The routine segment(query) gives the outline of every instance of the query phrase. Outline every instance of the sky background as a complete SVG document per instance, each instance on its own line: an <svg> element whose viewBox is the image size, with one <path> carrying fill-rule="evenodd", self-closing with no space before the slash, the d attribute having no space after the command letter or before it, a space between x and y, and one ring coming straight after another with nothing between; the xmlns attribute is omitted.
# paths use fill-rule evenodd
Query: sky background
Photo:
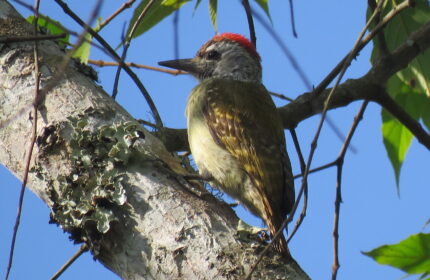
<svg viewBox="0 0 430 280"><path fill-rule="evenodd" d="M393 244L423 230L423 225L429 219L430 175L428 167L428 151L414 140L402 169L400 180L400 197L397 193L393 171L382 142L380 108L371 103L351 143L358 152L347 154L343 174L343 203L341 207L339 237L340 268L337 279L399 279L405 274L397 269L380 265L361 253L384 244ZM269 1L273 27L291 51L313 85L317 85L351 48L365 23L366 1L311 0L307 1L294 1L298 38L293 38L290 23L288 1ZM26 191L22 218L16 245L14 261L10 279L48 279L80 248L68 240L68 235L55 225L49 224L49 208L30 191ZM330 277L333 258L333 241L332 236L336 179L336 169L329 169L309 176L309 205L305 221L290 244L292 254L304 270L314 279L326 279ZM167 127L185 128L184 112L187 95L197 82L194 78L187 76L175 76L144 70L135 70L150 93ZM294 98L308 90L300 79L279 47L260 23L256 22L257 47L262 59L264 84L270 90ZM174 58L173 17L170 17L131 43L127 61L154 66L160 61ZM193 17L194 1L184 5L179 14L179 54L182 59L192 57L200 46L215 34L210 22L207 1L203 1ZM6 269L12 232L16 215L20 183L10 172L0 166L0 273L2 278ZM239 1L220 1L218 8L218 28L220 32L235 32L249 35L245 14ZM136 118L152 120L144 99L136 87L126 75L122 73L117 101ZM91 257L89 253L85 253L59 279L120 279ZM335 159L343 144L326 124L320 137L312 166L319 166ZM357 102L344 108L330 111L329 115L345 136L361 103ZM114 48L119 44L124 23L130 18L132 10L128 10L100 32ZM301 146L306 158L319 120L317 116L300 123L297 130ZM346 78L359 78L371 68L369 61L371 49L371 44L360 53L346 73ZM40 11L76 31L82 31L51 1L42 0ZM116 68L98 68L100 84L107 92L111 92ZM83 19L87 19L95 1L69 1L71 6ZM100 16L104 19L120 6L121 1L105 0ZM290 135L286 133L289 152L295 174L299 173L299 166ZM239 207L235 210L241 218L252 225L261 226L262 222ZM90 57L95 59L112 60L93 48ZM14 4L23 15L28 16L31 12ZM278 107L286 103L275 99ZM259 13L263 12L251 1ZM296 186L300 185L300 180L296 180Z"/></svg>

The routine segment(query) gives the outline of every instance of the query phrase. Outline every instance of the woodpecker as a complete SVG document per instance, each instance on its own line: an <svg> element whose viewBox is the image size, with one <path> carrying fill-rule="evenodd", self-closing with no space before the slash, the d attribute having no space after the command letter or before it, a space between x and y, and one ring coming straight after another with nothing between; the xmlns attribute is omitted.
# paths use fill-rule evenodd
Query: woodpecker
<svg viewBox="0 0 430 280"><path fill-rule="evenodd" d="M192 91L188 98L186 110L188 138L192 155L202 178L212 178L214 185L244 205L251 213L262 218L267 225L273 238L286 216L290 212L295 200L295 195L291 165L287 153L282 121L268 92L262 83L262 71L261 60L254 45L242 35L231 33L223 33L215 36L201 47L193 59L180 59L158 62L163 66L186 71L196 77L201 82ZM290 256L285 238L282 234L274 243L274 249L286 256Z"/></svg>

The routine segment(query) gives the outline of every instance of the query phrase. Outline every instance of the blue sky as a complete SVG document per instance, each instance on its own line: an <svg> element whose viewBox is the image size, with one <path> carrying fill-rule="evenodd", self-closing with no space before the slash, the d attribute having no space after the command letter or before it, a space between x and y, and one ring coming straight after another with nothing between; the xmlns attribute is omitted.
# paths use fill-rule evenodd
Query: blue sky
<svg viewBox="0 0 430 280"><path fill-rule="evenodd" d="M410 235L420 232L425 222L429 218L430 176L428 169L428 151L414 140L403 167L400 182L400 197L397 195L394 174L382 143L380 108L372 103L368 108L352 142L358 152L347 154L343 174L343 202L341 206L340 235L340 267L338 279L400 279L404 273L396 269L379 265L360 253L384 244L396 243ZM298 39L292 37L287 1L270 1L269 5L274 27L296 58L313 85L317 85L351 48L365 23L366 1L310 1L294 1ZM24 209L15 252L14 264L10 279L48 279L78 249L57 226L49 224L49 209L31 191L26 191ZM309 206L305 221L290 244L292 253L304 270L314 279L326 279L330 277L333 254L332 234L334 214L334 199L336 180L336 169L329 169L310 176L309 181ZM135 70L152 96L166 126L185 128L184 110L187 95L197 82L190 76L174 76L143 70ZM264 84L270 90L294 98L307 90L281 50L260 24L256 22L257 46L262 59ZM174 58L172 16L132 42L127 61L156 66L158 61ZM179 17L179 55L184 58L192 57L200 46L214 35L205 0L193 16L194 1L184 5ZM16 213L20 184L8 171L0 167L0 269L2 276L6 268L11 236ZM222 32L229 31L248 35L245 15L239 1L219 1L218 29ZM116 275L105 268L86 253L64 273L61 279L119 279ZM118 102L128 110L134 117L151 120L149 110L139 92L124 72L121 79ZM312 166L316 167L335 159L343 144L328 127L324 126ZM331 111L329 115L343 133L347 132L361 103L354 103L347 107ZM297 129L301 146L306 158L319 120L317 116L301 122ZM367 46L353 62L345 78L358 78L371 68L369 61L371 46ZM117 46L120 41L123 25L130 15L130 10L114 22L101 33L113 46ZM41 13L50 15L72 29L80 31L78 27L70 21L52 1L41 1ZM112 89L113 78L116 68L99 68L100 85L109 93ZM86 19L95 1L69 1L74 3L70 5L82 18ZM104 19L118 8L120 1L105 1L101 14ZM285 133L294 171L298 174L299 166L289 133ZM238 208L238 215L248 223L258 226L262 225L259 219ZM90 58L111 60L93 48ZM18 8L27 17L30 11ZM283 101L275 100L278 105L284 105Z"/></svg>

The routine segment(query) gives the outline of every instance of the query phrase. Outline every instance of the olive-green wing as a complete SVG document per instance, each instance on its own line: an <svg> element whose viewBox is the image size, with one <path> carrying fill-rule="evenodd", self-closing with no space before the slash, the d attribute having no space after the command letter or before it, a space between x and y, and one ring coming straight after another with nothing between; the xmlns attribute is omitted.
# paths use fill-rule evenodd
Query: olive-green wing
<svg viewBox="0 0 430 280"><path fill-rule="evenodd" d="M294 202L294 189L290 163L286 151L284 134L281 120L274 104L266 89L260 84L225 79L221 80L211 80L205 83L207 91L207 103L203 110L208 126L215 141L230 152L240 163L262 195L266 197L276 214L281 220L289 212Z"/></svg>

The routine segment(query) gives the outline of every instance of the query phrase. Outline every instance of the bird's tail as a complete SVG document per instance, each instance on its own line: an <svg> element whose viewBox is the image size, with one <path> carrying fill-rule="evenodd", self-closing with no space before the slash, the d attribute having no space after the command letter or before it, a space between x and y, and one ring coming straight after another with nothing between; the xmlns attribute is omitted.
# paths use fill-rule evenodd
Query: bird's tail
<svg viewBox="0 0 430 280"><path fill-rule="evenodd" d="M288 258L292 258L285 238L283 233L281 232L277 238L275 239L276 234L280 226L276 226L270 222L269 221L268 225L271 235L273 245L272 245L275 250L284 256Z"/></svg>

